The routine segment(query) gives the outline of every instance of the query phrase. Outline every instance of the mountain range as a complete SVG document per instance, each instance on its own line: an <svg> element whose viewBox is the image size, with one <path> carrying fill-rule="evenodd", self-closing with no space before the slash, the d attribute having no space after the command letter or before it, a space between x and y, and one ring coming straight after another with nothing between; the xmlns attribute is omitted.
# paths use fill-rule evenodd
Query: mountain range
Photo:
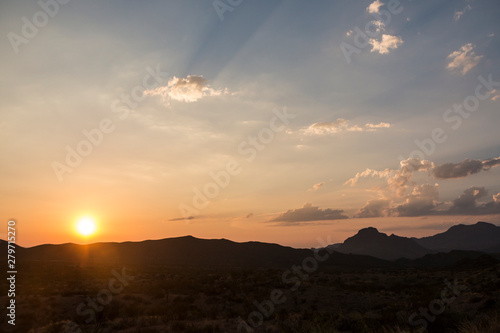
<svg viewBox="0 0 500 333"><path fill-rule="evenodd" d="M473 225L464 225L462 224L453 226L445 232L432 236L420 238L409 238L397 236L393 234L389 236L372 227L359 230L357 234L345 240L343 243L331 245L330 248L342 253L346 253L368 255L387 260L395 260L401 258L414 259L419 258L427 254L444 253L455 250L468 251L478 251L488 253L500 253L500 227L494 225L486 222L479 222Z"/></svg>
<svg viewBox="0 0 500 333"><path fill-rule="evenodd" d="M224 239L201 239L190 236L135 242L115 243L111 242L80 245L70 243L56 245L48 244L27 248L16 246L16 262L23 264L54 262L73 264L155 265L200 268L289 268L295 265L313 265L317 264L326 269L354 269L424 267L437 267L458 265L467 266L495 264L500 258L500 227L483 221L473 225L457 225L450 228L446 232L418 239L385 234L372 227L359 230L357 234L347 239L342 244L334 244L322 249L299 249L269 243L255 242L239 243ZM320 254L326 260L313 262L312 258L319 258ZM6 248L7 241L0 241L0 248Z"/></svg>
<svg viewBox="0 0 500 333"><path fill-rule="evenodd" d="M433 236L417 239L413 239L420 245L431 250L443 252L451 250L469 250L482 251L491 253L500 251L500 227L484 222L479 222L473 225L457 225L450 228L445 232L437 234Z"/></svg>
<svg viewBox="0 0 500 333"><path fill-rule="evenodd" d="M379 232L376 228L370 227L362 229L355 235L346 239L343 243L331 248L338 252L344 253L363 254L368 255L387 260L394 260L400 258L408 258L412 259L421 257L432 252L418 244L415 240L403 237L397 236L393 234L389 236L387 234Z"/></svg>

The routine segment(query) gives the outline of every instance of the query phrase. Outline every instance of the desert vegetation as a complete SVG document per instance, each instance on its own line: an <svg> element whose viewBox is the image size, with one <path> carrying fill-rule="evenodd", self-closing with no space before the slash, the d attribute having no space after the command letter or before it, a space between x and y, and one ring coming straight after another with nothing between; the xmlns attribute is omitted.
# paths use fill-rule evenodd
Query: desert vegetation
<svg viewBox="0 0 500 333"><path fill-rule="evenodd" d="M121 271L122 267L107 265L78 266L61 263L25 264L19 271L19 293L17 297L18 318L16 328L18 332L43 333L64 332L232 332L242 331L273 332L417 332L423 325L411 325L410 320L413 313L418 313L413 322L426 318L419 311L436 305L444 290L455 298L436 315L428 311L427 332L498 332L500 320L500 264L473 268L423 269L319 270L298 281L300 285L283 281L283 269L201 269L161 266L142 266L126 267L126 273L134 278L118 292L107 293L111 300L99 291L108 290L114 272ZM98 303L93 318L90 314L90 300L99 295L105 299L105 306ZM268 307L272 290L282 291L279 304ZM446 284L459 285L458 296ZM2 325L7 319L1 317ZM2 289L7 286L2 280Z"/></svg>

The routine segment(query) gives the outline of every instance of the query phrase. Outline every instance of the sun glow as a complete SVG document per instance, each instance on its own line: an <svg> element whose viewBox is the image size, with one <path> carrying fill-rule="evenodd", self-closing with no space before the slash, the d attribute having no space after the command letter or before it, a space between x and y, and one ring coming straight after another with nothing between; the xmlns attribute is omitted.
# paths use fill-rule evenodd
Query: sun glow
<svg viewBox="0 0 500 333"><path fill-rule="evenodd" d="M87 217L83 217L78 220L76 225L76 229L79 234L83 236L89 236L95 233L95 232L97 228L96 223L94 219L86 216Z"/></svg>

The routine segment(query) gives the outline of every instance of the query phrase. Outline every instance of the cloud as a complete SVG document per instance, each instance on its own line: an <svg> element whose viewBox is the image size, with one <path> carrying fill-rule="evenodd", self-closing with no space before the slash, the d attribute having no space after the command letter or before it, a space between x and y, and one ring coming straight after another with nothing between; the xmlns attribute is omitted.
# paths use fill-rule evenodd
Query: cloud
<svg viewBox="0 0 500 333"><path fill-rule="evenodd" d="M373 129L374 130L380 128L389 128L392 126L388 123L380 122L382 123L376 124L371 124L369 123L365 124L365 128L367 128L367 130Z"/></svg>
<svg viewBox="0 0 500 333"><path fill-rule="evenodd" d="M438 205L438 184L422 184L414 187L412 193L406 196L405 200L400 203L395 203L388 199L383 199L369 200L366 205L357 211L354 216L358 218L380 217L393 216L412 216L433 215L435 209Z"/></svg>
<svg viewBox="0 0 500 333"><path fill-rule="evenodd" d="M491 92L492 96L491 95L491 100L496 101L499 99L500 99L500 93L499 91L495 89L496 90L494 90Z"/></svg>
<svg viewBox="0 0 500 333"><path fill-rule="evenodd" d="M487 190L483 187L470 187L464 191L462 195L461 195L453 201L453 205L450 210L456 210L461 212L463 210L469 210L476 207L476 201L481 198L487 195Z"/></svg>
<svg viewBox="0 0 500 333"><path fill-rule="evenodd" d="M392 176L395 172L395 170L386 169L382 171L379 171L367 168L365 171L357 173L354 177L348 180L343 184L345 185L350 184L351 186L355 186L361 178L372 177L387 178Z"/></svg>
<svg viewBox="0 0 500 333"><path fill-rule="evenodd" d="M348 127L348 122L345 120L340 118L332 122L327 122L315 123L311 125L306 129L304 131L305 133L310 134L334 134L343 131Z"/></svg>
<svg viewBox="0 0 500 333"><path fill-rule="evenodd" d="M187 220L191 220L196 219L201 217L199 216L188 216L190 217L182 218L176 218L166 220L168 221L178 221Z"/></svg>
<svg viewBox="0 0 500 333"><path fill-rule="evenodd" d="M390 50L397 49L404 41L400 36L396 36L384 33L386 32L385 22L381 20L380 8L385 4L379 0L376 0L369 5L366 9L367 12L371 14L376 14L375 17L378 18L369 22L370 25L368 29L368 23L365 28L367 29L366 33L371 36L376 37L369 39L369 43L372 47L371 52L377 52L380 54L389 54ZM346 36L350 38L353 34L353 30L346 31Z"/></svg>
<svg viewBox="0 0 500 333"><path fill-rule="evenodd" d="M450 202L438 202L438 184L433 185L425 184L424 185L416 186L411 194L401 203L392 203L388 200L369 200L366 205L357 212L354 217L379 217L392 216L405 217L428 216L451 215L481 215L500 214L500 193L493 195L491 201L481 203L479 200L488 196L488 191L483 187L473 186L464 190L462 194Z"/></svg>
<svg viewBox="0 0 500 333"><path fill-rule="evenodd" d="M389 207L390 201L386 199L376 199L374 200L369 200L365 206L357 211L354 215L355 218L359 218L380 217L387 216L387 210Z"/></svg>
<svg viewBox="0 0 500 333"><path fill-rule="evenodd" d="M467 159L458 163L447 163L435 166L433 162L416 158L411 158L400 162L400 169L386 169L381 171L370 169L358 173L352 178L345 182L345 185L355 186L361 179L369 177L377 177L386 181L386 187L375 187L381 198L369 201L355 213L354 217L413 216L442 215L454 215L463 214L467 215L500 214L500 193L493 196L492 201L485 203L478 203L478 200L487 195L485 187L472 187L466 190L458 197L451 201L445 202L438 202L439 190L439 184L429 184L417 185L410 179L416 171L424 171L436 179L462 178L500 165L500 157L483 160L475 160ZM414 187L411 193L407 193L410 186Z"/></svg>
<svg viewBox="0 0 500 333"><path fill-rule="evenodd" d="M306 128L301 130L304 134L311 135L324 135L335 134L343 132L361 132L368 131L370 132L385 128L389 128L392 126L388 123L383 122L376 124L367 123L361 126L357 125L350 125L348 121L340 118L332 122L327 122L315 123Z"/></svg>
<svg viewBox="0 0 500 333"><path fill-rule="evenodd" d="M473 8L469 5L468 5L461 11L456 11L454 14L454 20L457 21L461 18L464 13L472 9Z"/></svg>
<svg viewBox="0 0 500 333"><path fill-rule="evenodd" d="M369 200L366 205L355 213L354 218L384 217L388 216L403 217L432 216L455 215L479 215L500 214L500 193L493 195L491 201L484 203L480 203L479 199L486 197L489 192L483 187L474 186L467 189L459 196L450 202L438 202L438 193L439 185L424 184L415 186L411 194L407 195L404 201L399 203L386 199Z"/></svg>
<svg viewBox="0 0 500 333"><path fill-rule="evenodd" d="M348 185L355 186L361 178L376 177L386 180L388 189L394 190L399 197L403 196L408 187L411 178L416 171L426 171L437 179L441 179L462 178L500 165L500 157L483 160L475 160L467 159L458 163L446 163L435 166L433 162L426 160L421 160L417 158L410 158L400 162L400 169L387 169L379 171L368 168L362 172L357 173L356 175L345 182L344 185Z"/></svg>
<svg viewBox="0 0 500 333"><path fill-rule="evenodd" d="M189 75L185 78L179 78L174 76L171 80L169 80L167 85L150 90L146 90L143 94L153 96L159 94L168 105L170 100L190 103L195 102L204 97L209 96L219 96L228 93L227 89L223 90L217 90L210 87L207 79L203 78L203 76L197 76Z"/></svg>
<svg viewBox="0 0 500 333"><path fill-rule="evenodd" d="M361 178L372 177L377 177L385 179L387 184L387 189L394 193L396 196L401 197L407 192L410 180L414 173L418 171L423 171L430 172L434 166L433 162L426 160L421 160L417 158L410 158L400 162L400 169L395 170L387 169L380 171L370 169L366 169L365 171L358 173L352 178L346 181L345 185L349 184L352 186L356 185Z"/></svg>
<svg viewBox="0 0 500 333"><path fill-rule="evenodd" d="M369 13L379 13L380 7L384 5L380 0L376 0L367 7L366 11Z"/></svg>
<svg viewBox="0 0 500 333"><path fill-rule="evenodd" d="M303 222L310 221L331 220L346 219L349 217L343 214L343 210L333 209L321 209L317 206L313 206L311 203L307 203L301 208L289 210L279 215L273 219L268 222Z"/></svg>
<svg viewBox="0 0 500 333"><path fill-rule="evenodd" d="M479 160L474 160L466 159L459 163L447 163L436 166L433 170L433 174L437 179L457 178L466 177L466 176L480 172L483 168L483 163Z"/></svg>
<svg viewBox="0 0 500 333"><path fill-rule="evenodd" d="M447 214L476 215L500 214L500 193L498 193L492 197L492 201L484 203L479 203L478 200L487 196L488 192L484 187L478 187L474 186L465 190L459 197L452 201L452 206L448 210L443 213Z"/></svg>
<svg viewBox="0 0 500 333"><path fill-rule="evenodd" d="M440 185L436 184L433 185L429 184L425 184L414 187L412 193L408 195L404 203L397 205L390 210L390 215L395 216L413 216L432 215L437 205L437 201L439 193L438 189Z"/></svg>
<svg viewBox="0 0 500 333"><path fill-rule="evenodd" d="M500 157L484 160L477 160L465 159L464 161L457 163L447 163L436 166L432 171L433 175L438 179L460 178L468 176L474 174L478 173L484 170L488 170L499 165L500 165Z"/></svg>
<svg viewBox="0 0 500 333"><path fill-rule="evenodd" d="M378 52L381 54L388 54L391 49L397 49L403 42L402 38L397 36L394 36L386 34L382 34L382 37L380 41L375 39L370 39L369 42L371 44L373 48L372 48L371 52Z"/></svg>
<svg viewBox="0 0 500 333"><path fill-rule="evenodd" d="M482 161L483 165L483 169L485 170L489 170L490 168L495 167L500 165L500 157L496 157L498 158L493 158L485 160Z"/></svg>
<svg viewBox="0 0 500 333"><path fill-rule="evenodd" d="M447 67L450 71L456 70L460 71L462 74L466 74L468 71L476 66L482 58L482 56L478 56L473 50L475 46L470 43L464 45L457 51L451 53L448 57L450 61Z"/></svg>
<svg viewBox="0 0 500 333"><path fill-rule="evenodd" d="M314 184L313 187L308 190L309 191L315 191L322 187L322 185L323 187L325 183L323 182L319 182L321 183Z"/></svg>

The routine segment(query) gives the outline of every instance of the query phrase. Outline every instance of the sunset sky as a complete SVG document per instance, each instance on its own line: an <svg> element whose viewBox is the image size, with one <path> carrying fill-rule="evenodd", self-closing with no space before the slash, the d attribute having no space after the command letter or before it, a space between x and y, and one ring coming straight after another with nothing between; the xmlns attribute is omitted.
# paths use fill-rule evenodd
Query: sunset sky
<svg viewBox="0 0 500 333"><path fill-rule="evenodd" d="M407 236L432 235L458 223L471 224L481 220L500 225L500 29L500 4L497 0L439 1L252 1L248 0L118 1L21 1L7 0L0 5L1 53L0 101L1 203L2 239L9 219L17 219L19 245L30 246L47 243L133 241L191 235L202 238L225 238L237 241L257 240L298 247L318 247L318 236L339 243L363 227L373 226L384 232ZM90 215L98 225L96 233L85 238L75 231L76 221Z"/></svg>

